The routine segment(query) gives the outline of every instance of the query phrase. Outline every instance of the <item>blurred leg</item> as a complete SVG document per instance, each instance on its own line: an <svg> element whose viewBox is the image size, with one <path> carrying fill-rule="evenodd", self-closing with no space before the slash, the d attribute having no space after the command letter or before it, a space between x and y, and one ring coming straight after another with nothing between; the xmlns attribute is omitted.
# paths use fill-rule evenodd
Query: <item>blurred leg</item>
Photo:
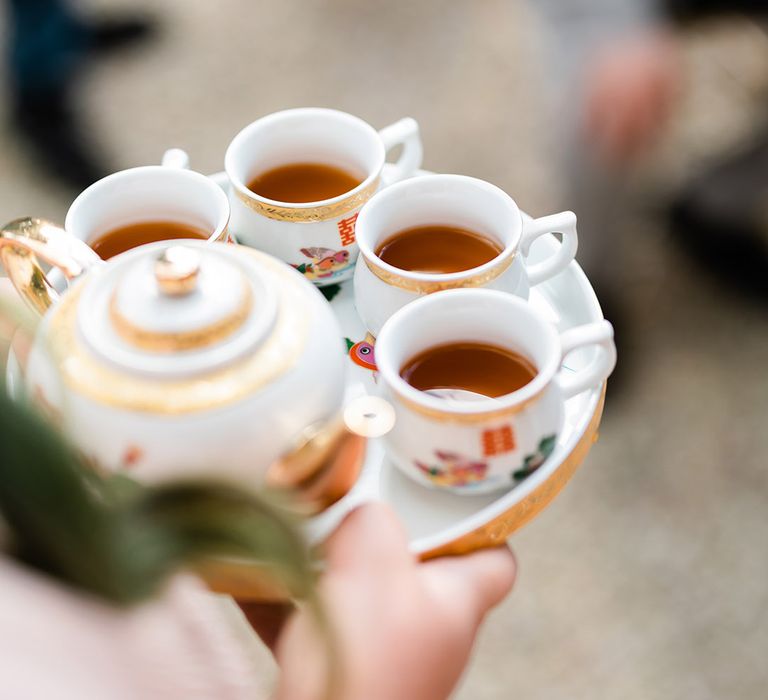
<svg viewBox="0 0 768 700"><path fill-rule="evenodd" d="M95 146L77 108L77 83L85 60L97 54L133 43L147 36L150 26L145 20L129 18L91 22L79 17L66 0L8 0L9 51L8 58L12 99L11 119L33 155L47 171L77 191L87 186L108 173L110 169Z"/></svg>

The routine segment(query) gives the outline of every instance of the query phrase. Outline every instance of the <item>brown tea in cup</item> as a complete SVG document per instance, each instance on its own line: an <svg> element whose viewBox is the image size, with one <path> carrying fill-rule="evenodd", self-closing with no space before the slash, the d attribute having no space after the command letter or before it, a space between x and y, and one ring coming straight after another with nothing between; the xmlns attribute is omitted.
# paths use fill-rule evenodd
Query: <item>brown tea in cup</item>
<svg viewBox="0 0 768 700"><path fill-rule="evenodd" d="M318 163L294 163L270 169L252 178L247 184L248 189L260 196L276 201L292 203L303 203L319 201L343 195L358 186L364 179L336 166Z"/></svg>
<svg viewBox="0 0 768 700"><path fill-rule="evenodd" d="M415 272L437 274L443 274L466 271L490 262L502 252L503 248L498 242L488 236L460 227L445 225L427 225L408 228L396 233L385 240L376 248L375 253L382 261L400 269Z"/></svg>
<svg viewBox="0 0 768 700"><path fill-rule="evenodd" d="M188 224L171 221L147 221L116 228L109 231L90 242L91 247L104 261L133 248L146 244L165 240L182 239L208 239L211 234L202 229Z"/></svg>
<svg viewBox="0 0 768 700"><path fill-rule="evenodd" d="M454 342L432 347L419 353L408 361L400 370L400 375L408 384L421 391L458 390L495 398L511 393L527 385L538 373L537 368L524 356L506 348L485 343L465 342Z"/></svg>

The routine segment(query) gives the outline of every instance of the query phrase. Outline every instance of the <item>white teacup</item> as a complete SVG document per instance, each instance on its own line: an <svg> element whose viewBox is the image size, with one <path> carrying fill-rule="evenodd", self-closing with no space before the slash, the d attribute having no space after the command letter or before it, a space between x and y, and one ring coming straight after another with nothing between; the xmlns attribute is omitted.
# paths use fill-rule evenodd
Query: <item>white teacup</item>
<svg viewBox="0 0 768 700"><path fill-rule="evenodd" d="M171 149L163 156L163 165L142 166L120 171L105 177L85 189L72 203L65 218L66 232L88 244L113 229L142 222L169 221L191 225L210 233L208 240L227 240L230 209L226 195L211 179L201 174L187 169L188 161L186 154L178 149Z"/></svg>
<svg viewBox="0 0 768 700"><path fill-rule="evenodd" d="M91 247L97 239L115 229L144 222L167 221L189 225L209 233L208 241L230 241L228 226L230 211L227 196L212 179L188 169L188 158L185 152L172 148L164 154L162 165L131 168L107 176L87 187L72 203L66 215L64 229L43 220L31 218L17 220L4 225L18 230L22 237L35 240L34 250L28 256L28 270L22 271L16 264L11 267L21 276L13 282L22 289L25 285L25 277L32 274L40 278L39 299L32 304L42 311L58 299L58 294L66 289L67 281L76 278L91 266L99 264L102 260ZM35 253L42 255L54 267L46 274L37 262ZM79 261L76 269L56 263L66 259Z"/></svg>
<svg viewBox="0 0 768 700"><path fill-rule="evenodd" d="M498 187L476 178L447 174L422 176L396 184L377 194L362 209L357 221L357 238L361 259L356 269L354 281L356 306L360 316L370 332L376 336L388 318L406 304L423 295L448 289L482 287L504 291L527 299L530 288L558 274L574 259L577 247L576 215L568 211L526 221L513 199ZM383 261L375 252L379 245L396 232L422 225L445 225L463 227L487 236L504 248L498 256L484 265L463 271L445 274L425 273L402 270ZM554 232L562 233L562 244L549 258L534 265L527 265L522 258L528 254L531 245L538 237Z"/></svg>
<svg viewBox="0 0 768 700"><path fill-rule="evenodd" d="M527 302L500 291L471 289L441 292L418 300L399 310L383 327L376 341L376 360L384 395L395 407L396 419L393 430L383 439L390 459L408 476L425 485L449 490L462 494L476 494L509 488L543 463L554 448L563 426L565 400L605 381L617 361L611 324L604 320L574 328L559 334L554 326L539 315ZM469 341L504 347L528 358L538 370L534 379L519 390L498 398L472 397L445 398L415 389L400 376L401 368L416 355L434 346ZM578 348L591 348L591 359L585 367L574 372L561 366L565 357Z"/></svg>
<svg viewBox="0 0 768 700"><path fill-rule="evenodd" d="M403 150L387 181L392 182L411 176L421 165L422 149L417 122L408 117L378 131L358 117L336 110L317 108L299 108L270 114L245 127L231 142L225 155L225 170L231 184L232 230L239 242L269 253L287 262L304 273L307 278L320 286L343 281L351 276L358 253L355 222L360 209L382 185L382 172L388 150L402 144ZM352 190L336 197L316 202L294 203L271 200L248 190L247 183L255 176L269 169L298 162L314 162L330 165L365 174L364 180Z"/></svg>

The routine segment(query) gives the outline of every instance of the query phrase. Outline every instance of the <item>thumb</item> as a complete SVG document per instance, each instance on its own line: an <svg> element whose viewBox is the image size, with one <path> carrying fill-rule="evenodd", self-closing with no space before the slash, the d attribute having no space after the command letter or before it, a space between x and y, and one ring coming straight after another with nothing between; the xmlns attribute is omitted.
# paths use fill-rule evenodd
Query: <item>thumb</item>
<svg viewBox="0 0 768 700"><path fill-rule="evenodd" d="M348 515L336 531L330 537L324 546L329 570L386 571L395 572L414 565L415 560L408 547L408 539L405 529L394 512L384 504L372 502L361 506Z"/></svg>
<svg viewBox="0 0 768 700"><path fill-rule="evenodd" d="M469 606L470 610L479 620L491 609L500 603L512 589L516 576L517 567L515 558L511 550L505 545L495 548L481 550L467 555L441 558L423 563L422 570L430 584L444 591L447 587L452 593L453 599Z"/></svg>

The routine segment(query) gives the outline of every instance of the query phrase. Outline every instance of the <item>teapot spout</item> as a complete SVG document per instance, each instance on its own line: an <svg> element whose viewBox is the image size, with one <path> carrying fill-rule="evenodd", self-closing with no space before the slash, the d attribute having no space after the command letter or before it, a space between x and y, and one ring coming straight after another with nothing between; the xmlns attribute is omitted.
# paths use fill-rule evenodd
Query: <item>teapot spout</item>
<svg viewBox="0 0 768 700"><path fill-rule="evenodd" d="M342 414L329 422L312 425L304 431L291 450L270 466L266 477L267 483L272 486L291 489L309 514L317 514L335 503L351 490L361 473L365 459L367 439L384 435L393 427L395 418L394 409L386 400L375 396L361 395L347 403Z"/></svg>
<svg viewBox="0 0 768 700"><path fill-rule="evenodd" d="M349 430L340 416L326 424L310 426L293 448L270 466L266 476L267 485L291 490L307 514L317 514L347 494L357 480L365 458L366 438Z"/></svg>

